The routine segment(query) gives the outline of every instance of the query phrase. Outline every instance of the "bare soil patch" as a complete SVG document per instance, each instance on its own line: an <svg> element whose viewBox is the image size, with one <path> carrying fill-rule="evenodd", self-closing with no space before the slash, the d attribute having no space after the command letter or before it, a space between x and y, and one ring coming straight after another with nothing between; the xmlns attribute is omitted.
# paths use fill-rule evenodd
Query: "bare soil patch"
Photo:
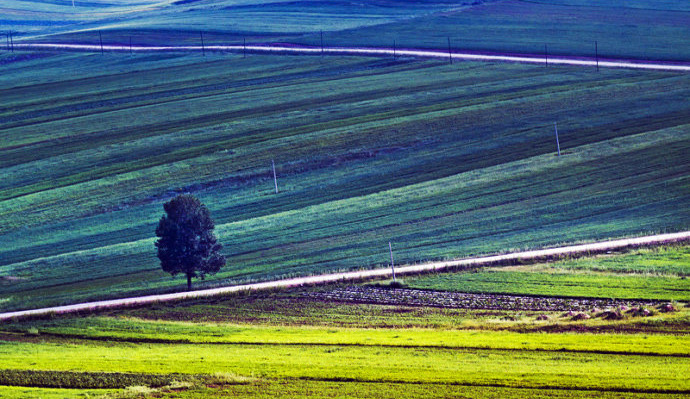
<svg viewBox="0 0 690 399"><path fill-rule="evenodd" d="M329 301L406 306L417 306L480 310L508 310L553 312L558 311L592 311L596 309L616 308L622 306L631 306L656 307L662 302L601 299L567 298L524 296L493 294L478 294L408 289L394 289L366 286L352 286L350 287L339 287L326 291L312 291L304 292L304 296L314 299Z"/></svg>

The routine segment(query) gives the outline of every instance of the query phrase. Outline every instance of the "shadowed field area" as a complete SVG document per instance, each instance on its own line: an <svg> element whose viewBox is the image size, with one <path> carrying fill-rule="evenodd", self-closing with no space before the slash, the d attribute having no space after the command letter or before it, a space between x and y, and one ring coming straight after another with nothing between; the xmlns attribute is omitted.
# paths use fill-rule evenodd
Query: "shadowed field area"
<svg viewBox="0 0 690 399"><path fill-rule="evenodd" d="M25 308L144 292L174 290L180 284L159 270L151 237L165 201L180 192L192 192L211 208L229 263L209 284L228 283L381 265L386 262L387 241L393 241L397 260L404 263L687 228L688 189L687 161L689 124L687 75L617 70L601 71L514 65L448 64L433 61L263 56L212 56L138 55L47 54L17 59L7 54L0 111L3 180L0 184L0 271L3 309ZM563 157L555 157L553 122L557 120ZM280 193L274 195L270 173L271 160L275 160Z"/></svg>

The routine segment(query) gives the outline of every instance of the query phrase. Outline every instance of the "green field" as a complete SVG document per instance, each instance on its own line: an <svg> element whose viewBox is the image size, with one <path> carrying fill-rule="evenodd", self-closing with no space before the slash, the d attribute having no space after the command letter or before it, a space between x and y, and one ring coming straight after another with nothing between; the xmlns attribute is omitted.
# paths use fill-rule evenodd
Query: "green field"
<svg viewBox="0 0 690 399"><path fill-rule="evenodd" d="M686 279L690 272L690 247L682 246L637 251L621 256L610 256L561 261L556 263L489 269L471 273L442 274L406 279L406 283L413 288L464 292L497 293L575 297L690 301L690 280Z"/></svg>
<svg viewBox="0 0 690 399"><path fill-rule="evenodd" d="M17 31L17 35L35 41L73 41L98 44L100 39L96 29L101 30L105 44L129 45L130 36L134 44L200 44L200 30L205 31L205 44L240 44L245 39L251 43L273 41L319 46L324 31L324 44L334 46L393 46L394 40L398 47L446 48L449 38L453 48L473 51L510 52L544 54L546 44L551 55L595 56L594 41L598 42L599 55L603 57L690 61L690 48L687 44L690 28L687 23L690 8L686 3L675 1L642 0L632 1L600 0L595 3L576 0L539 1L503 0L460 1L411 1L383 0L359 3L342 1L264 1L246 0L152 2L144 0L124 7L122 2L77 1L72 9L70 2L13 0L8 8L13 12L9 18L0 19L0 23ZM135 19L130 14L133 9L137 10Z"/></svg>
<svg viewBox="0 0 690 399"><path fill-rule="evenodd" d="M488 2L481 5L419 17L397 22L332 33L327 35L328 41L340 45L354 43L362 45L392 46L394 39L399 47L446 48L449 38L453 48L477 51L542 54L546 51L552 55L573 55L594 57L596 40L599 56L621 58L690 60L690 49L681 37L687 37L690 32L687 22L690 10L686 3L650 1L626 2L611 0L592 2L562 0L556 1L531 1L509 0ZM303 40L315 42L315 35Z"/></svg>
<svg viewBox="0 0 690 399"><path fill-rule="evenodd" d="M11 52L0 39L0 312L185 289L185 280L164 274L155 255L154 232L165 202L180 193L193 193L209 206L228 262L219 274L193 283L198 288L389 265L388 241L398 265L690 229L690 74L618 69L603 69L370 57L157 53ZM83 398L124 399L236 397L259 398L429 398L682 398L690 395L690 246L681 243L583 258L403 277L404 290L379 281L353 287L344 283L230 295L77 314L9 320L0 324L0 398ZM206 45L277 42L319 46L322 33L325 45L439 48L541 54L592 57L596 40L600 57L690 61L690 6L669 0L445 1L286 1L226 0L133 1L6 0L0 7L0 34L12 29L15 41L99 43L99 31L105 44L200 44L202 31ZM462 308L439 300L459 292L524 295ZM389 303L384 295L427 294L431 304ZM337 299L331 294L344 291L384 293L377 300ZM538 300L563 303L547 310L520 304ZM557 122L562 156L557 157L553 123ZM271 162L276 165L279 194L274 193Z"/></svg>
<svg viewBox="0 0 690 399"><path fill-rule="evenodd" d="M537 329L555 325L597 328L620 325L620 321L595 320L576 322L564 318L540 323L530 316L499 324L497 315L488 316L464 311L464 317L473 321L461 327L441 327L428 324L412 328L391 327L396 323L403 327L413 307L379 306L391 324L387 327L338 327L341 321L374 317L378 310L366 305L343 307L333 303L327 317L317 314L297 325L264 324L241 314L247 303L261 298L252 295L228 298L214 305L199 303L193 308L184 304L168 305L166 314L205 311L209 317L218 316L214 306L223 306L235 322L186 322L136 319L130 315L148 310L110 311L111 316L58 318L12 323L0 327L3 379L0 396L22 391L28 397L46 397L50 394L96 395L108 388L110 397L129 397L133 384L151 386L149 395L164 393L177 397L231 396L258 397L285 391L294 397L358 396L374 397L390 390L410 398L428 397L430 391L447 398L461 394L471 397L520 397L530 392L539 397L658 397L682 397L690 390L685 377L690 369L687 334L661 333L567 333L515 332L530 326ZM286 291L263 299L273 303L275 309L263 312L279 318L291 312L279 303L289 301L292 307L313 307ZM637 323L653 325L680 323L688 324L688 309L676 313L655 315ZM457 323L458 314L438 312L428 320L444 320L447 326ZM60 380L62 391L49 387Z"/></svg>
<svg viewBox="0 0 690 399"><path fill-rule="evenodd" d="M688 229L690 201L687 154L690 149L690 78L687 74L524 65L352 57L316 57L216 54L100 54L4 51L0 53L0 174L0 311L180 289L185 285L160 271L155 255L153 233L164 202L181 192L194 193L211 209L228 263L221 273L196 286L203 287L386 265L387 242L392 241L397 262L410 263ZM578 0L543 3L511 0L468 3L382 1L357 5L343 2L178 1L161 3L108 1L76 2L12 0L4 23L27 27L15 38L46 34L41 40L97 43L96 28L105 33L105 42L160 44L197 44L198 30L206 30L206 45L234 43L241 39L317 44L325 24L324 40L330 45L388 45L434 47L448 37L463 37L461 46L474 50L537 52L547 40L553 53L588 55L580 46L599 39L602 56L683 60L689 58L687 6L668 1L599 2L596 7ZM270 162L276 162L280 194L272 193ZM555 158L554 121L558 126L563 156ZM660 296L683 300L683 294Z"/></svg>
<svg viewBox="0 0 690 399"><path fill-rule="evenodd" d="M456 66L432 61L392 61L366 58L252 57L141 55L132 57L70 54L34 57L6 64L1 119L0 245L1 309L17 309L143 292L175 290L184 285L159 271L152 236L164 202L180 191L195 193L211 208L229 263L209 284L230 283L381 265L386 263L387 241L392 241L399 262L413 262L683 229L688 227L688 190L687 155L689 147L688 75L615 70L596 72L580 69L464 63ZM557 119L564 156L554 157L553 123ZM273 195L269 164L275 159L281 192Z"/></svg>
<svg viewBox="0 0 690 399"><path fill-rule="evenodd" d="M674 311L664 312L654 307L647 317L626 312L622 319L606 319L592 312L592 319L578 320L560 311L475 310L403 305L360 304L314 299L304 295L314 292L327 293L342 286L338 285L249 293L101 311L94 314L49 316L0 324L0 397L48 398L59 397L138 398L268 397L275 396L298 398L355 397L375 398L391 394L405 398L440 397L497 398L545 397L680 398L690 393L687 375L690 370L690 308L687 303L674 302ZM667 276L683 274L687 269L688 246L672 246L528 266L533 270L519 273L547 274L549 269L570 270L574 276L584 271L611 270L638 275L647 288L658 275L649 273L651 267ZM457 277L482 273L462 272L405 279L410 287L441 276ZM545 281L539 294L548 294L557 283Z"/></svg>
<svg viewBox="0 0 690 399"><path fill-rule="evenodd" d="M558 351L509 351L489 349L485 351L448 348L401 348L377 346L370 347L335 344L331 347L307 344L271 345L229 345L225 346L196 344L192 346L161 344L140 345L86 342L67 345L60 343L9 343L2 346L3 366L12 369L26 367L26 356L30 353L36 364L30 368L58 370L146 373L155 368L159 373L212 374L219 371L258 378L333 380L338 381L432 383L471 385L496 385L509 387L578 389L583 388L605 391L619 389L634 391L662 391L680 393L690 391L690 385L685 377L690 365L688 357L670 357L650 355L612 355ZM626 359L626 367L622 369L618 363Z"/></svg>
<svg viewBox="0 0 690 399"><path fill-rule="evenodd" d="M669 300L690 300L690 281L676 278L608 275L563 273L554 272L540 273L531 273L527 270L523 271L503 271L497 270L468 274L419 279L413 281L412 286L418 288L457 290L464 292L479 292L580 297L594 297L636 299Z"/></svg>

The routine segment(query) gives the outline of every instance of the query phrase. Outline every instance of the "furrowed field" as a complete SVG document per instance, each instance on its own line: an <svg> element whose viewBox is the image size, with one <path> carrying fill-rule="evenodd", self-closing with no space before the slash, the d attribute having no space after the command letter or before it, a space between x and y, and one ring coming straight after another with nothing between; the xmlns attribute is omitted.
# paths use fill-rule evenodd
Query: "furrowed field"
<svg viewBox="0 0 690 399"><path fill-rule="evenodd" d="M690 78L687 74L494 64L454 63L408 59L272 56L228 54L94 54L6 51L0 54L0 174L0 311L143 293L174 291L182 285L160 271L153 246L154 229L164 202L180 192L192 192L210 207L229 262L220 274L198 286L234 283L332 271L375 267L386 262L387 241L393 241L397 261L407 263L684 229L690 225L687 156L690 145ZM17 2L11 3L6 23L26 27L15 34L17 42L32 35L32 40L98 43L96 26L106 43L199 44L199 30L206 30L206 44L277 41L318 45L324 28L326 45L406 46L444 48L443 38L462 36L461 49L541 53L542 44L550 43L552 54L591 55L591 40L601 43L601 56L686 60L689 7L668 1L601 2L595 7L579 1L543 3L516 1L445 2L377 2L357 5L337 2L226 2L180 1L170 4L107 2ZM276 161L280 194L272 193L270 161ZM564 156L555 158L554 122L558 124ZM86 31L66 33L68 23L79 23Z"/></svg>
<svg viewBox="0 0 690 399"><path fill-rule="evenodd" d="M76 397L141 398L164 397L187 398L220 397L408 397L537 397L678 398L688 396L690 310L685 302L646 306L647 316L634 310L639 302L619 299L615 308L621 317L609 318L610 309L594 309L579 297L563 305L592 316L582 320L562 310L535 311L510 308L470 309L433 303L427 305L367 303L326 299L328 295L353 287L336 285L236 295L88 314L19 321L0 325L0 351L3 371L0 375L0 397ZM688 273L687 246L681 246L534 265L534 269L560 268L592 272L632 261L635 271L672 263L679 274ZM471 271L405 279L409 287L426 280L475 275ZM611 299L607 291L591 291L588 301ZM547 283L533 295L550 294ZM647 274L639 277L651 282L655 277ZM390 296L402 290L387 288Z"/></svg>
<svg viewBox="0 0 690 399"><path fill-rule="evenodd" d="M228 263L218 274L193 284L200 288L330 272L388 266L390 241L397 265L690 229L690 73L462 62L394 57L294 56L211 52L128 52L130 45L211 45L276 42L303 45L403 47L594 57L595 40L599 57L689 62L690 6L672 0L532 1L276 1L269 3L254 0L104 1L13 0L0 6L0 253L0 312L185 289L185 280L164 273L155 254L154 233L165 203L179 193L192 193L209 207ZM0 398L377 398L552 398L681 398L690 396L690 246L682 242L655 248L631 248L595 256L457 270L453 273L405 276L394 284L376 281L285 289L0 322ZM16 43L117 44L120 52L27 52L10 46ZM558 127L562 156L556 156L554 122ZM274 192L271 162L275 161L279 193Z"/></svg>
<svg viewBox="0 0 690 399"><path fill-rule="evenodd" d="M392 241L399 262L412 262L688 228L688 200L687 156L690 145L690 75L616 70L590 70L528 66L333 57L227 56L46 54L3 55L1 123L0 245L3 309L18 309L154 290L175 290L181 284L158 269L152 236L164 202L180 191L195 193L211 208L229 263L209 284L229 283L327 271L375 266L386 262L387 241ZM555 157L553 122L558 121L563 156ZM272 158L276 163L280 193L274 194L269 172Z"/></svg>

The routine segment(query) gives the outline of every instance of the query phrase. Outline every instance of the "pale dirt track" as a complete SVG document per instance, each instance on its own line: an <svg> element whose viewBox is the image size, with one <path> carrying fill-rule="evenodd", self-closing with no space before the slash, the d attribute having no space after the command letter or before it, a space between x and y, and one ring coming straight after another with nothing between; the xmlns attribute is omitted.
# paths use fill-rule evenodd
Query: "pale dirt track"
<svg viewBox="0 0 690 399"><path fill-rule="evenodd" d="M461 61L500 62L525 63L556 65L567 65L585 67L638 69L683 72L690 72L690 63L684 62L671 62L615 59L593 59L589 57L571 57L524 54L488 54L428 49L415 49L405 48L401 49L364 47L310 47L295 45L279 45L273 44L251 45L226 45L198 46L143 46L107 45L40 43L23 43L19 42L13 46L18 50L81 51L98 52L102 51L127 53L156 52L241 52L326 55L384 56L451 59Z"/></svg>
<svg viewBox="0 0 690 399"><path fill-rule="evenodd" d="M242 291L263 290L282 287L290 287L339 281L389 277L392 273L390 268L337 273L257 283L185 292L118 299L12 312L0 313L0 321L20 317L53 313L65 313L106 308L111 308L191 298L206 297ZM503 263L520 260L529 260L612 250L643 245L651 245L686 240L690 239L690 231L675 233L649 236L554 248L448 261L426 263L422 264L402 266L395 268L396 275L411 274L429 271L476 266L498 263Z"/></svg>

